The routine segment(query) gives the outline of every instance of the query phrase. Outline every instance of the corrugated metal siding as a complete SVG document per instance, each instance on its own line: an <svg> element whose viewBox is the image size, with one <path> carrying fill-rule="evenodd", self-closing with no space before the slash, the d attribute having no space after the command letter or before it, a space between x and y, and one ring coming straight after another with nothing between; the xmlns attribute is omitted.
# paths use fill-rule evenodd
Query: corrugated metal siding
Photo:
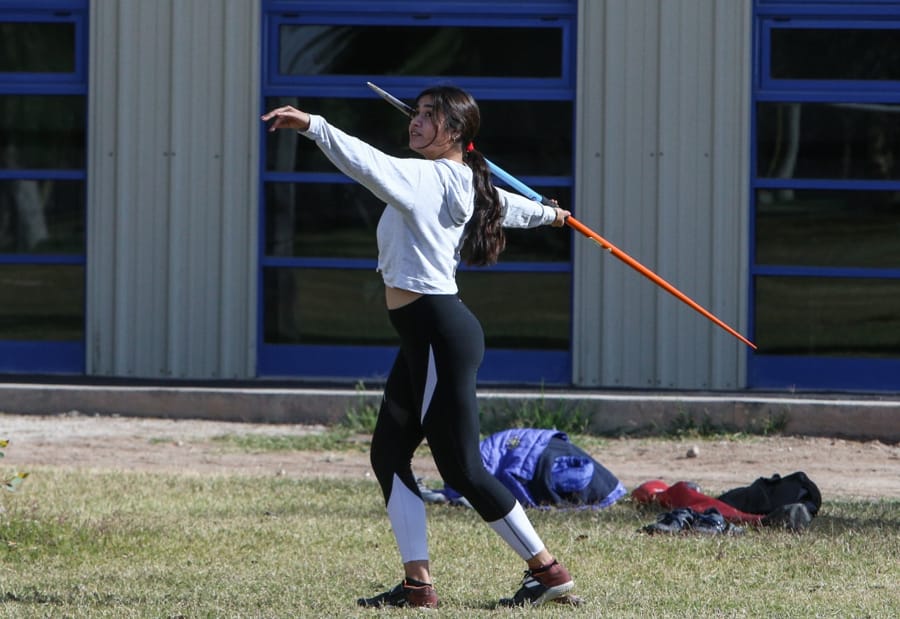
<svg viewBox="0 0 900 619"><path fill-rule="evenodd" d="M245 0L162 0L153 2L97 0L91 3L90 117L88 211L88 374L159 378L240 378L253 376L256 302L254 297L257 231L257 192L259 25L259 3Z"/></svg>
<svg viewBox="0 0 900 619"><path fill-rule="evenodd" d="M579 122L576 203L579 217L618 247L654 271L730 325L741 331L746 322L747 184L750 12L749 0L584 0L580 3ZM577 385L646 388L735 388L744 386L744 345L598 247L579 239L576 243L576 267L574 380Z"/></svg>

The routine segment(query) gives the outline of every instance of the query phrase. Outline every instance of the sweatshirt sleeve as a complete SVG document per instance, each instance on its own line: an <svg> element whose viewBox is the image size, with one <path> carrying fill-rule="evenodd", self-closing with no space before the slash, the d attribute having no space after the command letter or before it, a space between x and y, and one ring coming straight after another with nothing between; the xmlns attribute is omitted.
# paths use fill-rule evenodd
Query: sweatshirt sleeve
<svg viewBox="0 0 900 619"><path fill-rule="evenodd" d="M503 216L503 226L510 228L532 228L553 223L556 218L556 210L552 207L541 204L518 194L497 188L500 199Z"/></svg>
<svg viewBox="0 0 900 619"><path fill-rule="evenodd" d="M310 114L310 128L299 133L314 141L327 158L342 172L368 189L379 199L398 208L412 209L416 202L417 189L420 185L422 175L426 169L421 160L392 157L331 125L322 116Z"/></svg>

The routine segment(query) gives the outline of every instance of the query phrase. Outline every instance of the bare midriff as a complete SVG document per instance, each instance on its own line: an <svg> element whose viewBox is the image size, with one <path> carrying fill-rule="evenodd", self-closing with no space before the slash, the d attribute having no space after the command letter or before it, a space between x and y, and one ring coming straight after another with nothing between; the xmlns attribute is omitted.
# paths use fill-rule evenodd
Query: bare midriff
<svg viewBox="0 0 900 619"><path fill-rule="evenodd" d="M423 296L421 293L413 292L408 290L386 286L385 289L385 296L387 308L390 310L397 309L409 304Z"/></svg>

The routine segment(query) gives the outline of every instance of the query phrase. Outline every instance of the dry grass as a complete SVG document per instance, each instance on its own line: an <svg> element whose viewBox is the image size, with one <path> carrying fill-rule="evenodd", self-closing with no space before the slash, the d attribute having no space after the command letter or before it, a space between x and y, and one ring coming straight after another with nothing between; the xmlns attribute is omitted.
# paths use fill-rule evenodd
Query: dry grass
<svg viewBox="0 0 900 619"><path fill-rule="evenodd" d="M400 577L399 561L376 484L370 481L300 481L277 477L171 475L35 469L18 493L2 495L0 508L0 617L375 617L377 612L356 609L354 600L396 584ZM579 608L552 606L528 613L540 617L888 617L900 616L900 501L827 503L811 530L801 536L764 528L735 537L649 536L637 531L656 517L624 501L603 512L532 512L537 529L572 570L586 604ZM496 599L514 592L523 565L470 510L429 505L434 574L443 606L440 617L519 616L523 611L494 608ZM413 611L390 611L390 617L422 616Z"/></svg>

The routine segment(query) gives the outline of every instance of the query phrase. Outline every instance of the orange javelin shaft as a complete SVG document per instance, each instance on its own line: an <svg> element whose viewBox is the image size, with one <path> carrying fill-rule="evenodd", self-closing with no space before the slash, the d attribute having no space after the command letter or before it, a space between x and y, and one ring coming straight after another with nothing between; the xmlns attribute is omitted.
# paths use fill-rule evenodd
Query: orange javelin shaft
<svg viewBox="0 0 900 619"><path fill-rule="evenodd" d="M592 240L608 251L614 256L646 277L744 343L756 350L757 346L721 320L687 296L654 272L615 246L573 217L568 216L565 223L588 238Z"/></svg>

